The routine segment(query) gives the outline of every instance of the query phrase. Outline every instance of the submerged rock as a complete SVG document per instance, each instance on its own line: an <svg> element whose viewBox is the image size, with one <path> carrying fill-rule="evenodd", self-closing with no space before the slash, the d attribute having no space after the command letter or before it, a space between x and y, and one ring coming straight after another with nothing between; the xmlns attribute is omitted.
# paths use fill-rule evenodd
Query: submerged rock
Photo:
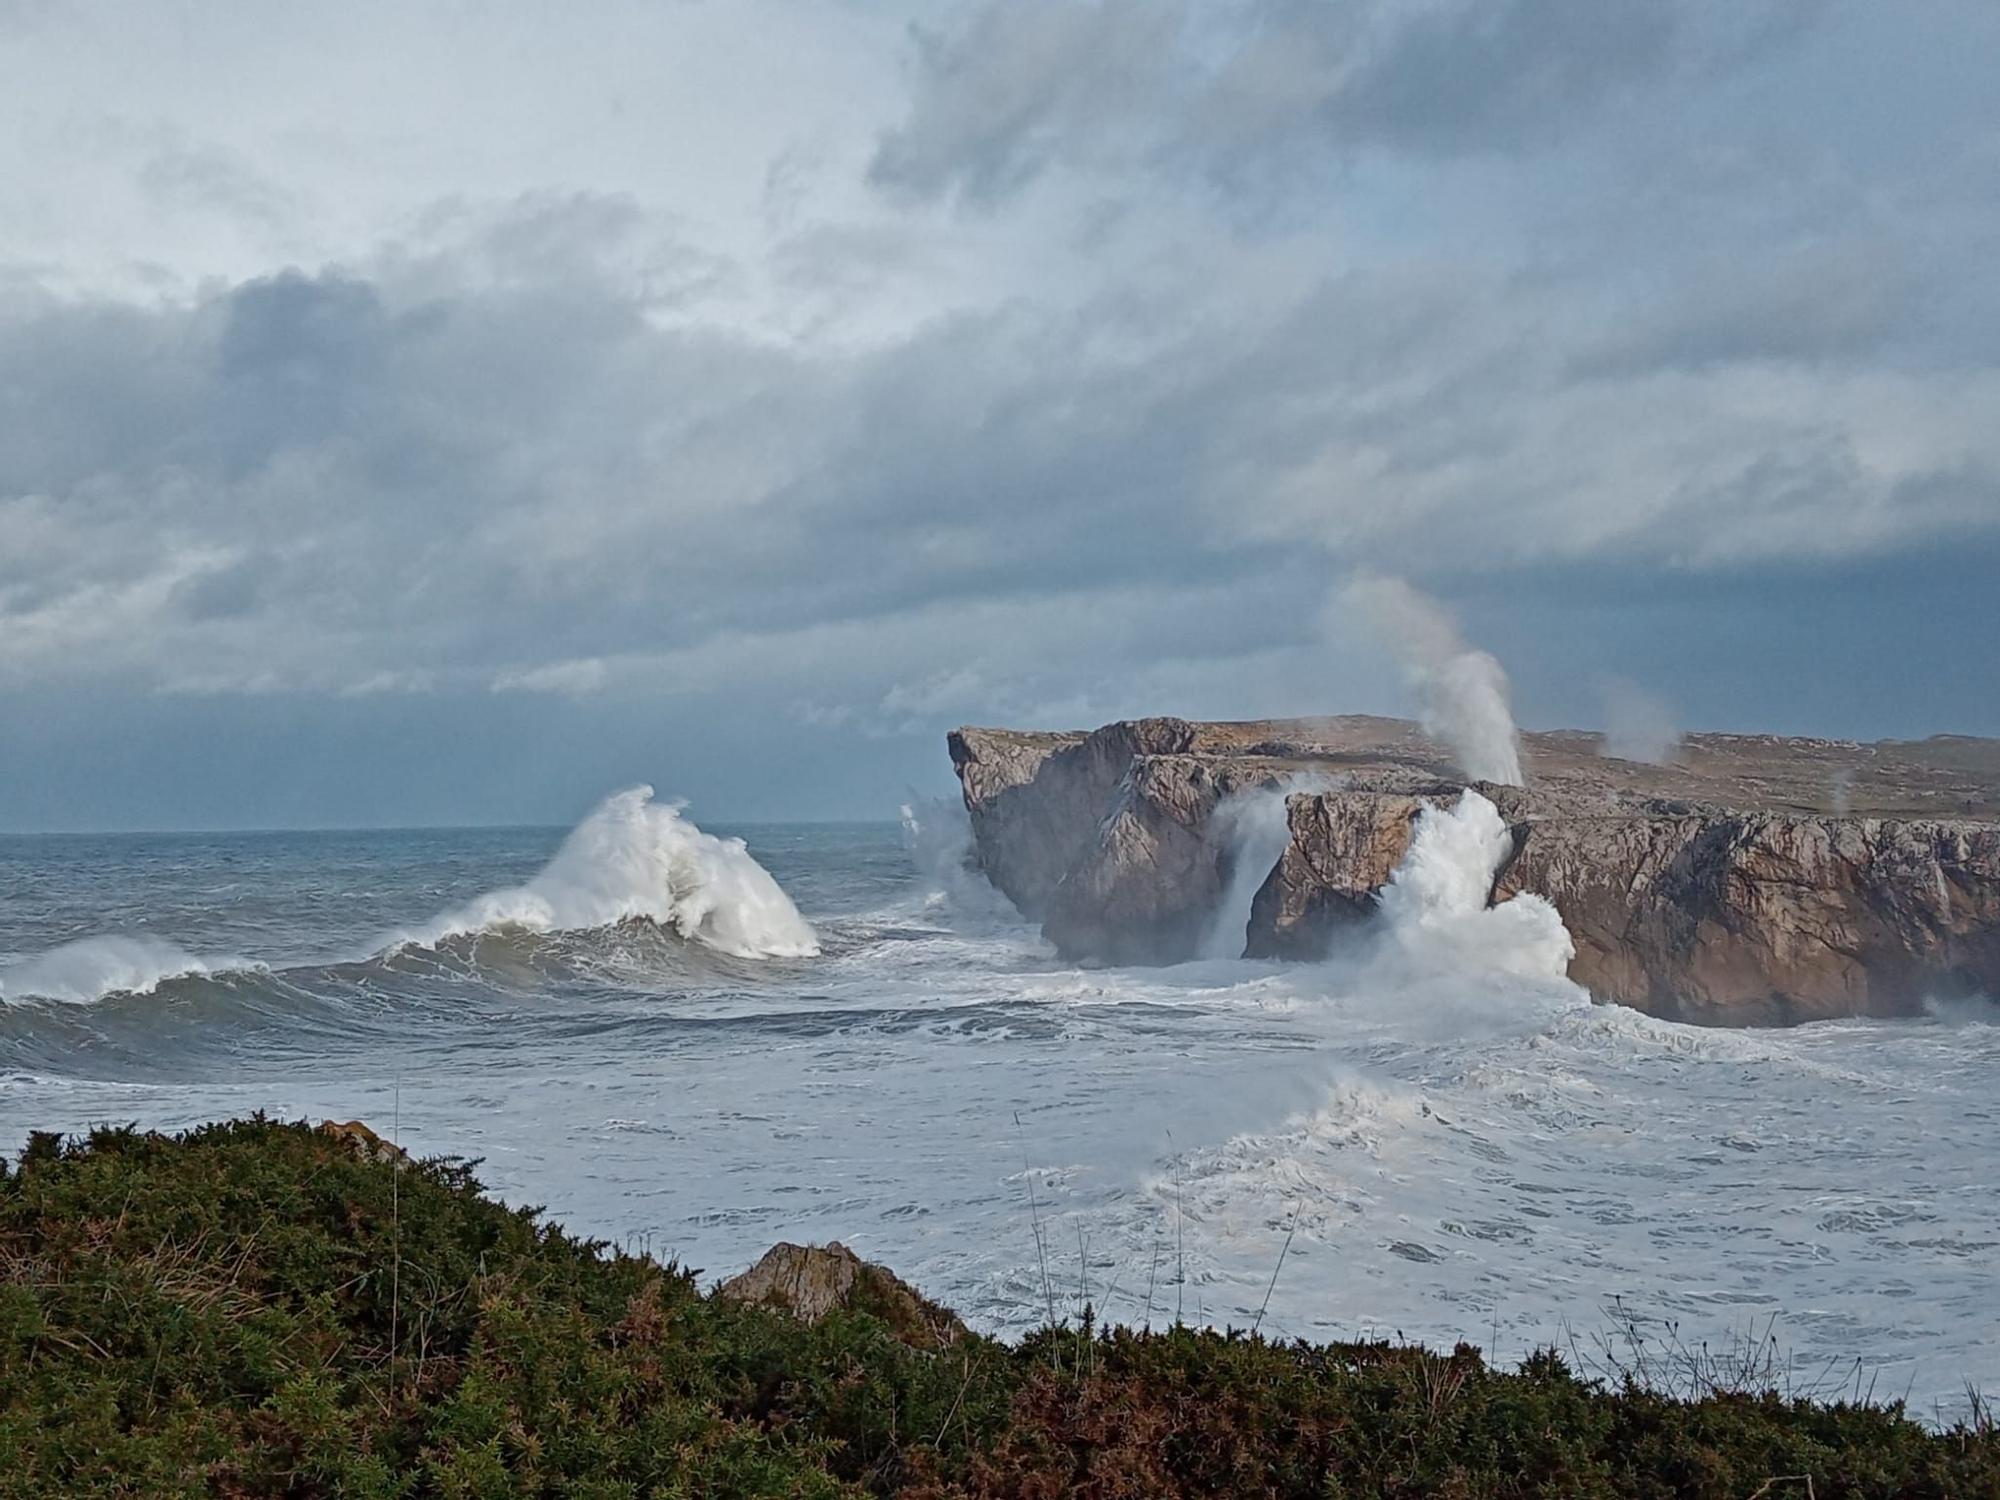
<svg viewBox="0 0 2000 1500"><path fill-rule="evenodd" d="M748 1270L722 1283L717 1294L726 1299L787 1312L810 1324L837 1310L864 1312L885 1323L900 1341L920 1349L941 1348L957 1341L967 1330L955 1314L930 1301L884 1267L865 1261L838 1241L819 1247L779 1242Z"/></svg>
<svg viewBox="0 0 2000 1500"><path fill-rule="evenodd" d="M1555 904L1577 945L1569 976L1597 996L1671 1018L1723 1024L1772 1024L1834 1016L1915 1014L1929 996L2000 992L2000 741L1956 737L1874 744L1767 736L1691 735L1666 766L1608 758L1594 734L1525 734L1528 787L1479 786L1513 827L1513 852L1494 873L1495 898L1533 891ZM1252 956L1319 958L1361 928L1406 849L1417 812L1455 800L1466 785L1445 751L1405 721L1354 717L1227 725L1157 718L1110 725L1086 735L961 728L949 738L984 871L1069 959L1087 962L1176 962L1200 952L1237 858L1216 811L1234 794L1314 783L1287 798L1288 839L1251 906L1244 950Z"/></svg>

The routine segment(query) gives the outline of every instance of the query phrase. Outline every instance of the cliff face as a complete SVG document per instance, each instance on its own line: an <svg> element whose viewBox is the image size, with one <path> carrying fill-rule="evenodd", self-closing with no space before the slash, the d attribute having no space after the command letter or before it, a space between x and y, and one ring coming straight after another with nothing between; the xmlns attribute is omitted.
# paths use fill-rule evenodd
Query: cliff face
<svg viewBox="0 0 2000 1500"><path fill-rule="evenodd" d="M1928 995L2000 991L2000 742L1957 738L1873 745L1755 736L1692 736L1672 767L1601 758L1593 735L1527 735L1528 788L1480 786L1515 830L1515 855L1496 878L1495 899L1530 890L1554 902L1577 944L1570 976L1599 996L1668 1017L1720 1024L1772 1024L1831 1016L1913 1014ZM1102 963L1174 962L1198 953L1240 856L1215 814L1232 793L1290 787L1286 841L1251 905L1244 950L1253 956L1320 958L1371 917L1379 891L1405 853L1417 811L1454 800L1464 787L1443 751L1400 720L1349 718L1231 725L1155 719L1111 725L1085 736L961 729L950 739L985 872L1068 958Z"/></svg>

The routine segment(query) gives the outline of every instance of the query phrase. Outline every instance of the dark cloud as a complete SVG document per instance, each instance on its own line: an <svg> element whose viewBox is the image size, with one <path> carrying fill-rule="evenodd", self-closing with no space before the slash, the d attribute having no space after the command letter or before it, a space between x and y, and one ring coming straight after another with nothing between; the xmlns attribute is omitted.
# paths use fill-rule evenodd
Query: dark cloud
<svg viewBox="0 0 2000 1500"><path fill-rule="evenodd" d="M1231 187L1302 189L1301 171L1325 176L1342 156L1368 147L1441 156L1509 152L1595 128L1605 113L1641 85L1721 75L1804 34L1824 10L1822 0L1766 0L1746 6L1711 0L1452 0L1424 6L1381 0L1340 6L1313 0L1256 0L1217 9L1126 0L989 0L953 31L915 33L916 81L911 113L880 142L870 173L878 185L925 198L952 194L989 207L1058 163L1119 170L1191 171Z"/></svg>
<svg viewBox="0 0 2000 1500"><path fill-rule="evenodd" d="M1976 580L2000 542L2000 290L1992 109L1956 57L1958 11L1903 19L1804 5L1234 1L1222 7L1026 0L965 6L914 41L908 100L880 91L847 135L774 141L754 172L663 201L642 170L595 188L537 158L516 192L463 189L457 164L496 155L467 125L428 195L315 253L255 253L237 274L208 273L208 248L319 241L302 223L322 179L272 163L339 159L278 129L235 151L103 125L146 198L144 224L251 225L181 252L202 275L87 286L26 259L0 269L0 823L137 819L141 790L191 781L175 820L256 820L564 815L604 784L643 776L744 809L868 812L937 760L935 734L958 716L1070 723L1157 709L1225 715L1398 706L1393 671L1316 624L1331 581L1360 567L1409 575L1465 607L1470 633L1503 654L1532 719L1589 721L1611 674L1671 700L1688 721L1871 732L1956 725L1984 660L1942 644L1975 633ZM1849 108L1892 62L1907 109L1855 125ZM792 775L803 734L829 758L824 796ZM203 724L243 747L203 757ZM1842 696L1860 656L1871 697Z"/></svg>
<svg viewBox="0 0 2000 1500"><path fill-rule="evenodd" d="M279 274L146 315L85 307L37 311L24 363L0 355L0 386L35 410L65 409L60 438L10 420L0 479L27 560L0 608L20 628L5 664L18 676L136 672L162 686L284 685L325 692L420 667L447 681L604 685L600 660L692 650L717 637L893 620L943 605L1233 585L1248 589L1302 546L1346 566L1638 557L1700 566L1808 552L1848 556L1996 526L2000 451L1981 414L1995 378L1798 368L1769 337L1724 340L1687 314L1607 362L1594 323L1567 319L1570 290L1437 268L1337 275L1259 317L1203 319L1136 344L1118 336L1132 310L1061 318L1028 306L940 320L875 350L810 354L706 330L658 326L628 289L565 258L562 276L491 283L467 274L447 297L440 266ZM1927 431L1913 444L1899 413L1922 408ZM47 391L110 394L71 409Z"/></svg>

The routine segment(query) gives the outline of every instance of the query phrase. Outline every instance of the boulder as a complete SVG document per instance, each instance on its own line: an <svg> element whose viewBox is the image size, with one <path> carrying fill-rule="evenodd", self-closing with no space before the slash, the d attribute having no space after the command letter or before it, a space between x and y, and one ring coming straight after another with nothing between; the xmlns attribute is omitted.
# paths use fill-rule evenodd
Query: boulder
<svg viewBox="0 0 2000 1500"><path fill-rule="evenodd" d="M748 1270L722 1283L717 1292L725 1299L782 1311L811 1324L837 1310L866 1313L882 1321L900 1341L920 1349L942 1348L965 1336L967 1330L955 1314L930 1301L885 1268L863 1260L839 1241L820 1246L778 1243Z"/></svg>

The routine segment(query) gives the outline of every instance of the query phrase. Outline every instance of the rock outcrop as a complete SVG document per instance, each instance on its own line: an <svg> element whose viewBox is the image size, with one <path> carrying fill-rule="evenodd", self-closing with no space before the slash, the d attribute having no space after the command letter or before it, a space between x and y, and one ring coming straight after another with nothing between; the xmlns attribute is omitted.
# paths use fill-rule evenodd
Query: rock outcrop
<svg viewBox="0 0 2000 1500"><path fill-rule="evenodd" d="M366 1161L385 1164L410 1160L405 1149L382 1137L359 1119L341 1122L326 1119L317 1128L321 1134L342 1143L356 1155Z"/></svg>
<svg viewBox="0 0 2000 1500"><path fill-rule="evenodd" d="M779 1242L749 1269L719 1285L718 1294L725 1299L782 1310L810 1324L837 1310L865 1312L883 1321L902 1342L921 1349L938 1349L955 1342L967 1332L956 1314L930 1301L884 1267L863 1260L842 1243L834 1242L819 1247Z"/></svg>
<svg viewBox="0 0 2000 1500"><path fill-rule="evenodd" d="M1530 890L1554 902L1577 945L1570 976L1597 996L1668 1017L1718 1024L1773 1024L1832 1016L1914 1014L1929 996L2000 991L2000 741L1952 737L1876 744L1757 736L1692 735L1671 766L1605 758L1592 734L1524 735L1528 787L1481 786L1514 829L1514 856L1496 876L1495 899ZM1175 962L1199 953L1241 856L1216 813L1234 793L1288 789L1286 842L1249 908L1244 950L1252 956L1318 959L1367 922L1424 806L1450 803L1465 787L1445 752L1404 721L1355 717L1232 725L1150 718L1067 735L961 728L950 739L983 870L1067 957L1086 962Z"/></svg>

